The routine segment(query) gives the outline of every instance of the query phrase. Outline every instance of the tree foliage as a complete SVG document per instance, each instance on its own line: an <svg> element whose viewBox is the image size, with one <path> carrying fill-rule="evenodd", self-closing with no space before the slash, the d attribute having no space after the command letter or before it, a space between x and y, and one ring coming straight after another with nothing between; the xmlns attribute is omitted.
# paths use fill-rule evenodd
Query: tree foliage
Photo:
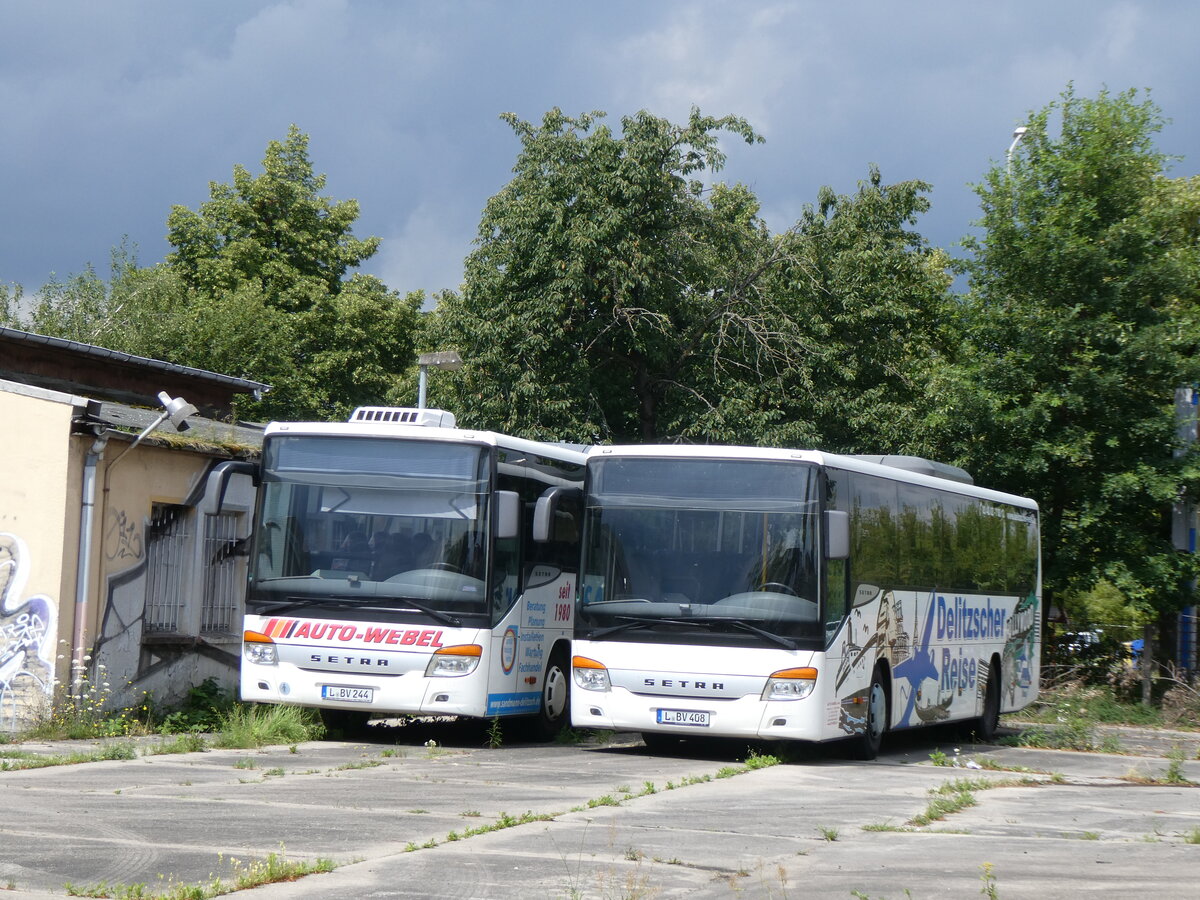
<svg viewBox="0 0 1200 900"><path fill-rule="evenodd" d="M168 240L175 249L168 261L188 286L212 295L233 291L247 282L257 284L267 304L286 311L305 311L340 291L346 272L377 252L379 238L355 239L350 231L360 211L356 200L334 201L319 194L326 186L326 176L314 174L308 155L308 138L293 124L285 141L269 141L261 174L254 176L240 164L234 167L232 184L210 182L210 199L196 211L179 205L173 208L168 219Z"/></svg>
<svg viewBox="0 0 1200 900"><path fill-rule="evenodd" d="M959 417L946 418L963 461L988 484L1035 497L1043 507L1043 545L1048 595L1068 589L1087 590L1104 578L1143 608L1168 608L1181 601L1184 582L1192 575L1194 558L1176 553L1170 542L1168 511L1183 490L1196 485L1195 458L1177 443L1173 406L1174 388L1197 381L1197 291L1200 181L1165 178L1166 160L1153 143L1163 121L1157 105L1133 92L1084 99L1068 89L1058 101L1031 115L1026 136L1009 167L996 165L977 189L982 201L984 238L968 238L970 291L965 301L971 347Z"/></svg>
<svg viewBox="0 0 1200 900"><path fill-rule="evenodd" d="M428 347L459 350L466 364L460 374L440 374L432 390L470 422L519 433L581 439L809 443L829 439L843 446L865 439L872 450L897 437L894 427L883 438L864 426L895 424L895 415L873 414L858 430L841 401L871 406L871 398L896 396L893 411L919 384L932 344L927 338L938 317L925 315L945 299L946 277L919 237L905 229L926 206L920 183L883 187L877 171L854 197L823 192L820 206L786 232L773 236L760 218L758 200L744 185L706 184L699 177L720 171L725 161L718 139L725 132L752 144L762 140L742 118L704 116L696 109L682 126L643 112L623 119L619 136L602 123L599 112L572 119L555 108L537 126L506 115L522 145L511 181L487 203L461 294L444 295L426 330ZM854 347L853 327L876 338L867 348Z"/></svg>

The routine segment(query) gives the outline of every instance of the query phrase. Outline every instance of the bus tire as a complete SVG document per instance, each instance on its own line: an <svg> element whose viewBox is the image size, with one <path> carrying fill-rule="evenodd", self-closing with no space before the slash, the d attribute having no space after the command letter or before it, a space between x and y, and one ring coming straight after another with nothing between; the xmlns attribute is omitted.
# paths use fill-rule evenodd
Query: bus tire
<svg viewBox="0 0 1200 900"><path fill-rule="evenodd" d="M849 754L851 758L861 760L872 760L877 757L889 719L889 705L887 685L882 668L877 665L873 671L867 695L864 731L849 740Z"/></svg>
<svg viewBox="0 0 1200 900"><path fill-rule="evenodd" d="M969 721L969 730L975 739L981 742L990 743L994 741L999 727L1001 680L1001 674L1000 667L997 661L993 659L989 666L982 712L980 716Z"/></svg>
<svg viewBox="0 0 1200 900"><path fill-rule="evenodd" d="M563 728L570 726L570 670L566 652L560 647L553 651L544 674L540 706L534 725L534 734L537 739L545 741L555 739Z"/></svg>
<svg viewBox="0 0 1200 900"><path fill-rule="evenodd" d="M370 715L365 711L328 708L320 708L319 712L322 723L325 728L325 739L332 740L352 740L363 735L367 731Z"/></svg>

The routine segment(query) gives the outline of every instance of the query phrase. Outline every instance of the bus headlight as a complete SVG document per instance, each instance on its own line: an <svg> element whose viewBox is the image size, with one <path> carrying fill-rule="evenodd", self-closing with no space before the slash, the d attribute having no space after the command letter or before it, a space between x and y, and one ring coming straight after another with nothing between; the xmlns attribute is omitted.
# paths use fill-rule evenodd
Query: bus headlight
<svg viewBox="0 0 1200 900"><path fill-rule="evenodd" d="M809 667L802 667L775 671L768 679L761 696L761 700L795 700L802 699L810 695L814 689L817 677L817 669Z"/></svg>
<svg viewBox="0 0 1200 900"><path fill-rule="evenodd" d="M262 633L246 630L243 636L243 655L248 662L256 664L273 666L278 665L279 659L276 645L270 637Z"/></svg>
<svg viewBox="0 0 1200 900"><path fill-rule="evenodd" d="M431 657L425 672L426 677L456 677L470 674L478 667L482 653L482 646L474 644L456 645L441 648L435 651Z"/></svg>
<svg viewBox="0 0 1200 900"><path fill-rule="evenodd" d="M572 669L573 677L577 685L586 690L597 691L608 691L610 687L610 680L606 667L592 659L580 656L574 656L572 660Z"/></svg>

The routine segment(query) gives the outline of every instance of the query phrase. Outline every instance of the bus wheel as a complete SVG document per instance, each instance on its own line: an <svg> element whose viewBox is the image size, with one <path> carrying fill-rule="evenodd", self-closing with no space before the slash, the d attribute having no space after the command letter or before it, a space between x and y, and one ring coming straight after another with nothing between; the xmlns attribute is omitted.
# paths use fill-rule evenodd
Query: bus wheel
<svg viewBox="0 0 1200 900"><path fill-rule="evenodd" d="M867 696L864 729L862 733L850 739L850 756L855 759L864 760L876 759L881 745L883 735L887 728L888 716L888 698L885 682L881 668L877 666L874 670Z"/></svg>
<svg viewBox="0 0 1200 900"><path fill-rule="evenodd" d="M994 741L999 727L1001 676L1000 668L994 659L989 667L982 712L981 716L968 722L969 730L977 740L986 743L990 743Z"/></svg>
<svg viewBox="0 0 1200 900"><path fill-rule="evenodd" d="M369 714L364 711L327 708L321 708L319 711L321 720L326 729L325 738L332 740L352 740L366 732L369 720Z"/></svg>
<svg viewBox="0 0 1200 900"><path fill-rule="evenodd" d="M534 730L537 738L541 740L552 740L558 735L562 728L570 725L570 698L569 669L566 654L560 649L556 649L552 654L544 675L540 708Z"/></svg>

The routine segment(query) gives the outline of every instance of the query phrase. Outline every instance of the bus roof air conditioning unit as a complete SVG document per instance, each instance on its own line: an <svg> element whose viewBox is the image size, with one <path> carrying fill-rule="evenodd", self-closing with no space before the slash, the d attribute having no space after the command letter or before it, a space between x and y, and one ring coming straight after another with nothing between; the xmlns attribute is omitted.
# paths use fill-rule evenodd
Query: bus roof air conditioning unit
<svg viewBox="0 0 1200 900"><path fill-rule="evenodd" d="M974 485L973 477L964 469L951 465L914 456L898 455L874 455L854 454L854 458L921 474L945 479L965 484Z"/></svg>
<svg viewBox="0 0 1200 900"><path fill-rule="evenodd" d="M355 409L348 421L354 423L402 424L435 427L453 428L456 424L455 416L448 411L426 408L404 408L366 406Z"/></svg>

